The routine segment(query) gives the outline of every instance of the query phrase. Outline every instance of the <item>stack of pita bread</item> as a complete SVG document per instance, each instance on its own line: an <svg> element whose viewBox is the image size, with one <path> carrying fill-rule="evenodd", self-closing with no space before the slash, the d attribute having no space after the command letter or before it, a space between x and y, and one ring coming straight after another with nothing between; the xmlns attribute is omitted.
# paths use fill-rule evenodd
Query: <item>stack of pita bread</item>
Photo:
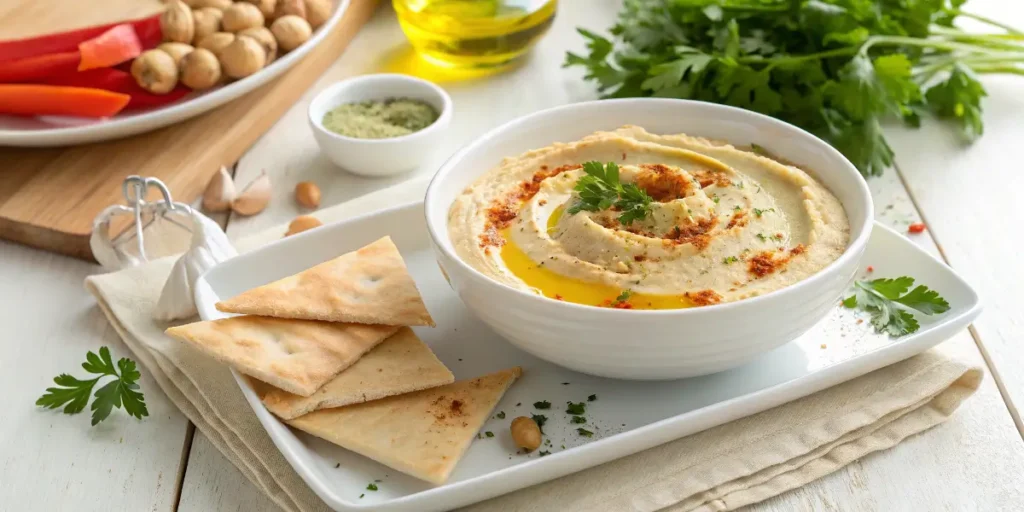
<svg viewBox="0 0 1024 512"><path fill-rule="evenodd" d="M243 315L169 328L166 332L260 382L252 382L266 407L290 425L428 482L443 484L509 386L522 372L517 367L465 381L455 382L453 375L408 326L435 325L398 251L388 236L367 246L293 275L242 293L216 305L218 310Z"/></svg>

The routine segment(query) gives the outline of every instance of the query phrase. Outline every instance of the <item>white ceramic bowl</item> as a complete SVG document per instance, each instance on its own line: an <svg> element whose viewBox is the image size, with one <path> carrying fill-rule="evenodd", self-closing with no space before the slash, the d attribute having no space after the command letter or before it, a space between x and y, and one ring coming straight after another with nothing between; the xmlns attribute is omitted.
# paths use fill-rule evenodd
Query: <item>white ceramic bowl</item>
<svg viewBox="0 0 1024 512"><path fill-rule="evenodd" d="M338 166L355 174L372 177L388 176L412 170L420 164L423 159L441 145L440 140L452 117L452 106L450 97L443 89L428 81L402 74L372 74L359 76L341 81L328 87L317 95L308 107L308 119L315 138L322 152ZM327 130L322 123L325 114L336 107L346 103L386 99L391 98L409 98L421 100L433 106L440 114L438 119L427 128L405 136L382 139L361 139L344 136Z"/></svg>
<svg viewBox="0 0 1024 512"><path fill-rule="evenodd" d="M646 98L578 103L542 111L511 121L483 135L453 155L434 176L425 197L427 224L439 263L457 294L473 313L516 346L539 357L571 369L600 376L633 379L673 379L707 374L738 366L801 335L831 311L856 272L871 231L874 206L867 185L852 164L828 144L801 129L766 116L736 108L694 101ZM447 222L449 208L456 196L468 185L505 158L558 141L571 142L597 130L612 130L629 123L658 134L682 133L728 141L737 145L757 144L784 158L812 170L842 201L851 223L851 238L846 252L822 271L794 285L754 298L712 306L675 310L627 310L592 307L554 300L499 284L458 259L448 235Z"/></svg>

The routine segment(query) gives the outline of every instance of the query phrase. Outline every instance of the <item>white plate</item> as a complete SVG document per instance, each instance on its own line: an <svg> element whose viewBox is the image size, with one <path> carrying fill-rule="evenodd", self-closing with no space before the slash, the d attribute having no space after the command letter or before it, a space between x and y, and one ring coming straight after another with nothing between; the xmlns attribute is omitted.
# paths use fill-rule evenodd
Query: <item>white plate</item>
<svg viewBox="0 0 1024 512"><path fill-rule="evenodd" d="M342 17L351 0L334 0L337 4L331 18L315 31L309 41L275 61L256 74L220 87L203 92L191 94L181 101L155 109L135 111L100 120L56 116L26 117L0 115L0 146L37 147L64 146L109 140L150 131L194 117L239 97L267 83L294 65L321 42Z"/></svg>
<svg viewBox="0 0 1024 512"><path fill-rule="evenodd" d="M326 442L287 427L264 408L250 386L236 372L236 380L273 441L306 482L329 505L339 511L363 510L425 512L454 508L572 473L785 403L909 357L930 348L967 326L980 310L977 295L957 274L892 230L877 224L862 262L874 266L874 277L910 275L940 292L953 308L939 318L922 318L919 332L897 339L874 334L868 322L857 324L858 313L838 307L810 332L744 366L718 374L676 381L646 382L614 380L583 375L540 360L511 346L470 315L440 274L429 243L420 202L329 225L288 238L220 264L198 281L195 295L204 321L228 316L215 310L215 301L299 271L390 234L400 249L438 327L415 330L460 380L516 365L523 366L524 376L508 392L495 411L505 411L505 419L491 418L483 428L496 436L475 440L446 485L432 486ZM549 418L543 430L552 443L550 456L517 455L507 430L512 417L540 412ZM598 400L587 403L587 428L595 433L592 438L579 437L564 410L566 401L584 401L593 393ZM531 403L548 399L553 405L549 411L536 411ZM367 491L366 486L377 479L378 492Z"/></svg>

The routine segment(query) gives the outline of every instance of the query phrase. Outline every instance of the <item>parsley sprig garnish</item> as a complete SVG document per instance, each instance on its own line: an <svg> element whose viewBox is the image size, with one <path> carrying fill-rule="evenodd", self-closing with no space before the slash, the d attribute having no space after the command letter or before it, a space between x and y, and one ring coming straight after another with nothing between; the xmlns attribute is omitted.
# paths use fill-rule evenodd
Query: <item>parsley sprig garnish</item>
<svg viewBox="0 0 1024 512"><path fill-rule="evenodd" d="M908 309L927 315L942 314L950 309L949 303L935 291L921 284L910 290L916 281L912 277L903 276L893 279L858 280L854 284L854 294L844 300L842 304L848 308L861 308L871 313L871 323L878 333L887 333L895 337L916 332L919 328L919 322Z"/></svg>
<svg viewBox="0 0 1024 512"><path fill-rule="evenodd" d="M136 368L136 363L129 358L121 358L115 366L107 347L101 347L98 355L92 351L87 352L87 360L81 366L88 372L99 376L89 380L81 380L67 374L61 374L53 379L59 387L46 388L46 393L36 401L36 405L52 409L64 406L63 413L68 414L76 414L84 410L93 389L100 380L106 377L115 377L95 392L95 399L91 405L92 415L91 424L94 426L108 417L113 408L123 408L130 415L139 419L149 415L142 393L137 382L141 375Z"/></svg>
<svg viewBox="0 0 1024 512"><path fill-rule="evenodd" d="M594 161L590 161L581 165L586 175L579 179L575 186L579 199L567 209L568 213L576 214L582 211L596 212L613 208L621 213L618 218L619 222L627 225L650 216L653 199L643 190L631 183L621 184L618 165L613 162L605 164Z"/></svg>

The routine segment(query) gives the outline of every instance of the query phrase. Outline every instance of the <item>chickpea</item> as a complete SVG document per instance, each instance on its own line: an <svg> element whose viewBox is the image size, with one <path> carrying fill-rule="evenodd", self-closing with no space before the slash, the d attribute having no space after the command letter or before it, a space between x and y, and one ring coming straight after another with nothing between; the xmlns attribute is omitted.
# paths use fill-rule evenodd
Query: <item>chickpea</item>
<svg viewBox="0 0 1024 512"><path fill-rule="evenodd" d="M515 444L529 452L535 450L541 445L542 439L542 435L539 426L531 417L521 416L516 418L512 421L510 429L513 440Z"/></svg>
<svg viewBox="0 0 1024 512"><path fill-rule="evenodd" d="M291 222L285 235L286 237L311 229L321 226L322 222L313 216L303 215L297 217Z"/></svg>
<svg viewBox="0 0 1024 512"><path fill-rule="evenodd" d="M319 188L315 183L306 181L298 183L295 188L295 197L297 202L302 206L309 209L315 209L320 205L321 197L321 192Z"/></svg>

